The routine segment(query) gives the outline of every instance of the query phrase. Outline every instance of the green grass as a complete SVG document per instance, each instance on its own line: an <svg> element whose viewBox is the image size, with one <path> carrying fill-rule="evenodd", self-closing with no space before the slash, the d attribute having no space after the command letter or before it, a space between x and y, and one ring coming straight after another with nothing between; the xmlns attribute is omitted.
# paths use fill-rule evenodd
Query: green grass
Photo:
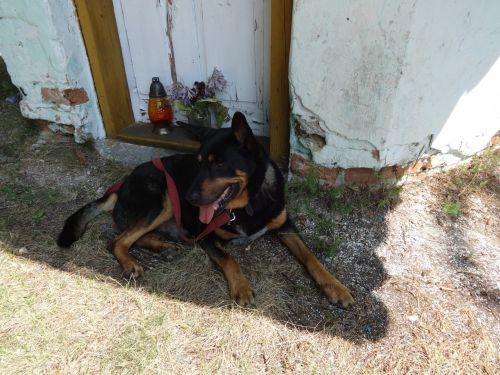
<svg viewBox="0 0 500 375"><path fill-rule="evenodd" d="M29 206L33 205L34 197L33 193L31 189L20 185L12 184L8 184L0 187L0 196L7 201L15 203L21 203Z"/></svg>
<svg viewBox="0 0 500 375"><path fill-rule="evenodd" d="M326 197L329 205L331 209L338 213L342 215L350 215L353 211L353 207L351 203L347 199L345 188L341 186L333 188L326 192Z"/></svg>
<svg viewBox="0 0 500 375"><path fill-rule="evenodd" d="M461 204L460 201L456 201L452 200L449 198L447 198L444 203L443 208L443 212L447 215L451 217L457 217L460 213L461 208Z"/></svg>
<svg viewBox="0 0 500 375"><path fill-rule="evenodd" d="M312 241L313 248L323 253L327 256L330 257L334 257L337 255L339 247L341 243L340 239L336 237L330 238L327 240L323 239L319 237L314 237Z"/></svg>
<svg viewBox="0 0 500 375"><path fill-rule="evenodd" d="M311 239L313 248L321 252L330 257L333 257L337 254L340 243L340 239L335 235L334 231L335 227L335 223L328 219L319 219L315 225L315 236Z"/></svg>
<svg viewBox="0 0 500 375"><path fill-rule="evenodd" d="M482 193L493 194L497 194L500 192L499 183L496 172L500 166L500 152L494 150L494 148L489 148L481 155L474 155L469 163L457 166L438 178L442 202L442 210L448 217L456 217L462 214L467 204L467 197L472 194L478 194Z"/></svg>
<svg viewBox="0 0 500 375"><path fill-rule="evenodd" d="M24 185L11 183L11 184L0 185L0 198L6 201L24 205L29 207L39 205L49 205L58 202L60 194L59 191L47 187L31 186L28 187Z"/></svg>
<svg viewBox="0 0 500 375"><path fill-rule="evenodd" d="M383 209L391 207L398 200L402 187L391 183L383 183L378 192L379 198L377 202L377 207Z"/></svg>
<svg viewBox="0 0 500 375"><path fill-rule="evenodd" d="M315 164L311 163L308 174L307 175L305 179L305 191L310 195L315 195L318 193L319 189L319 175L318 168Z"/></svg>
<svg viewBox="0 0 500 375"><path fill-rule="evenodd" d="M448 174L450 178L453 189L457 191L459 195L470 192L474 192L494 187L497 181L494 172L500 165L500 152L495 152L494 148L490 148L481 155L474 155L468 164L458 166L458 167L449 171Z"/></svg>
<svg viewBox="0 0 500 375"><path fill-rule="evenodd" d="M32 215L32 219L36 224L40 224L45 216L45 211L42 209L37 209L33 211Z"/></svg>

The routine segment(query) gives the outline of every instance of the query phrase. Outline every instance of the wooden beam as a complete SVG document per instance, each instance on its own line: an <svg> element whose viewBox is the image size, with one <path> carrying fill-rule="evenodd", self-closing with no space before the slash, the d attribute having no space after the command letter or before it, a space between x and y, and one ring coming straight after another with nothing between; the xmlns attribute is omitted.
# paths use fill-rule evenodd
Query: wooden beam
<svg viewBox="0 0 500 375"><path fill-rule="evenodd" d="M92 72L95 87L103 120L107 135L113 137L117 135L120 130L132 124L134 120L119 39L112 0L74 0Z"/></svg>
<svg viewBox="0 0 500 375"><path fill-rule="evenodd" d="M132 143L149 146L166 148L181 151L194 153L198 151L200 144L188 131L181 127L175 126L170 129L168 134L164 135L157 134L153 132L153 125L150 123L135 123L122 131L118 134L117 139L127 142Z"/></svg>
<svg viewBox="0 0 500 375"><path fill-rule="evenodd" d="M270 126L270 156L275 160L280 161L288 158L289 146L289 138L290 104L289 92L288 69L291 34L291 29L293 0L272 0L271 11L271 83Z"/></svg>

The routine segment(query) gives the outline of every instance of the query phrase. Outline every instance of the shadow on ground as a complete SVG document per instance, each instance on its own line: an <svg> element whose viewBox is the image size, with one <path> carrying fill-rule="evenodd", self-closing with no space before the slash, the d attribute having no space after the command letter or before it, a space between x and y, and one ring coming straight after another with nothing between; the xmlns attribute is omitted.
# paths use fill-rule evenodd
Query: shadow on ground
<svg viewBox="0 0 500 375"><path fill-rule="evenodd" d="M499 223L498 215L489 217L485 214L489 210L494 213L500 203L500 182L499 178L500 158L500 151L492 148L479 155L474 156L468 164L459 166L439 176L435 177L433 187L439 203L444 208L434 210L435 217L446 233L446 249L447 261L458 277L461 288L493 311L500 311L500 291L497 280L491 277L497 274L496 265L496 256L498 252L498 244L495 240ZM455 211L445 208L449 207L455 208Z"/></svg>
<svg viewBox="0 0 500 375"><path fill-rule="evenodd" d="M47 264L57 269L124 286L133 286L154 294L205 305L235 307L229 300L227 284L223 276L215 267L201 249L185 247L169 260L143 250L133 249L147 270L143 279L127 281L122 278L118 263L106 249L107 237L113 232L110 216L101 216L90 225L84 237L69 250L59 249L55 244L55 239L66 217L82 205L102 194L107 186L127 173L128 169L102 159L90 146L75 144L72 137L41 130L33 123L21 117L17 105L0 100L0 160L2 167L0 174L0 240L11 245L16 255ZM376 297L376 291L384 281L386 274L382 263L374 251L386 236L385 215L389 206L378 207L379 198L372 192L355 192L311 193L301 181L291 185L289 189L290 210L305 239L328 269L352 290L357 303L352 308L342 309L329 303L302 267L276 238L268 235L252 244L250 250L228 249L238 260L256 292L256 308L247 310L247 314L263 314L285 324L291 324L303 329L339 336L355 342L366 340L377 340L385 335L389 322L386 306Z"/></svg>
<svg viewBox="0 0 500 375"><path fill-rule="evenodd" d="M66 217L83 204L94 199L125 170L102 160L89 148L73 144L71 138L53 136L47 131L35 136L28 136L26 148L21 147L16 156L12 151L14 146L10 144L8 155L1 154L3 166L0 178L0 205L2 212L0 223L0 239L15 247L17 255L48 264L55 268L122 285L133 284L149 292L205 305L231 305L225 280L201 249L185 247L169 260L143 250L134 249L134 253L146 268L145 278L129 282L122 279L118 263L106 249L106 241L113 229L110 216L102 215L90 225L84 237L69 250L59 249L55 244L55 239ZM355 341L365 339L376 340L384 335L388 324L387 309L374 293L386 277L382 263L375 253L375 249L385 236L384 209L370 209L362 212L338 214L318 197L300 198L300 193L293 192L293 198L302 200L307 211L296 210L296 221L306 240L314 248L321 248L332 256L316 251L323 264L353 291L356 302L355 307L345 310L331 305L318 289L302 267L276 238L268 235L252 244L250 250L228 249L240 262L243 271L252 283L256 292L256 309L247 313L262 313L284 323L343 337ZM30 125L22 124L28 130Z"/></svg>

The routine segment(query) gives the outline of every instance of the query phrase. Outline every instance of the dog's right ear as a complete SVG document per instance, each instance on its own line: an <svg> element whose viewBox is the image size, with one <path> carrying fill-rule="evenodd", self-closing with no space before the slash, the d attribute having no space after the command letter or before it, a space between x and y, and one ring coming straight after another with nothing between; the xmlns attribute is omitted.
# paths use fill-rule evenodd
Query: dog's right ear
<svg viewBox="0 0 500 375"><path fill-rule="evenodd" d="M202 140L214 134L217 130L212 128L193 125L182 121L177 121L177 124L188 131L191 134L198 140Z"/></svg>
<svg viewBox="0 0 500 375"><path fill-rule="evenodd" d="M235 112L233 116L232 121L231 129L234 136L239 143L244 146L247 150L251 150L255 149L256 140L250 127L247 122L246 117L240 112Z"/></svg>

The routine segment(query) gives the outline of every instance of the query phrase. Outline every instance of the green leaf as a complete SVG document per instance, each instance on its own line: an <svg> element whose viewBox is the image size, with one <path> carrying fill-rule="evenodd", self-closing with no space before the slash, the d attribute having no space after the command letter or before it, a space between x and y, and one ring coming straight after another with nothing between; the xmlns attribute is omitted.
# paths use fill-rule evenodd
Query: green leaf
<svg viewBox="0 0 500 375"><path fill-rule="evenodd" d="M182 101L178 100L175 100L173 103L175 108L176 108L181 111L189 111L190 109L190 107L185 105Z"/></svg>
<svg viewBox="0 0 500 375"><path fill-rule="evenodd" d="M45 214L44 210L40 209L37 210L32 213L32 218L34 222L40 223L44 217L45 215Z"/></svg>
<svg viewBox="0 0 500 375"><path fill-rule="evenodd" d="M453 217L455 217L459 215L461 209L461 205L459 201L456 201L449 198L448 197L445 201L443 208L443 212L447 215Z"/></svg>

